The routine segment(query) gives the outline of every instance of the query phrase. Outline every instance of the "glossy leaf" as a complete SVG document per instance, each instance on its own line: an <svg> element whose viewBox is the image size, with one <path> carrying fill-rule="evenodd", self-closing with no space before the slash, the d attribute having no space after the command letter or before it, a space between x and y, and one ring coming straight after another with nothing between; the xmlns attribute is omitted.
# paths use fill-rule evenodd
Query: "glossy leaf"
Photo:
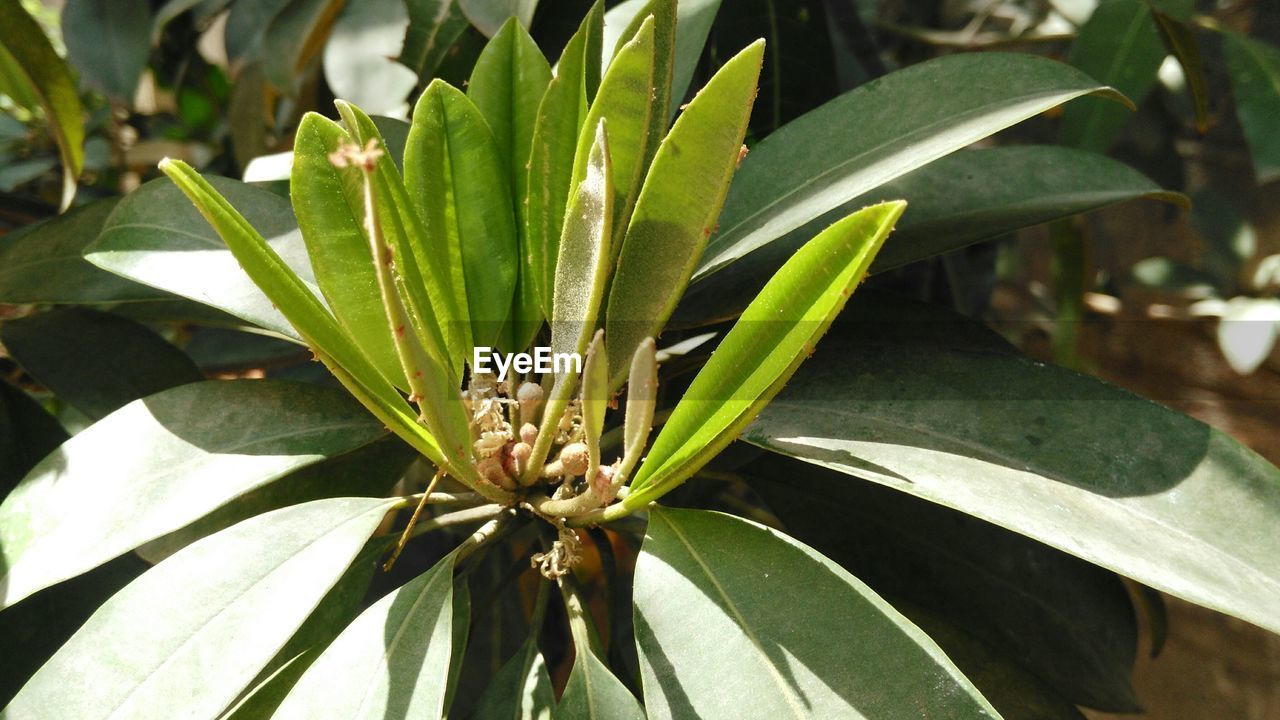
<svg viewBox="0 0 1280 720"><path fill-rule="evenodd" d="M764 50L763 42L754 43L725 64L688 106L662 144L646 178L626 233L610 292L605 332L614 351L609 374L615 386L620 385L636 348L644 338L658 335L674 310L712 232L739 157L757 86Z"/></svg>
<svg viewBox="0 0 1280 720"><path fill-rule="evenodd" d="M352 142L350 136L337 124L317 114L309 113L303 118L296 135L290 185L292 203L317 282L337 320L386 377L405 388L404 372L393 346L393 335L379 293L370 243L364 229L363 179L360 172L336 168L329 158L344 142Z"/></svg>
<svg viewBox="0 0 1280 720"><path fill-rule="evenodd" d="M377 720L404 717L440 717L443 712L450 667L453 602L452 554L425 573L375 603L346 628L303 675L273 717L280 720L317 718Z"/></svg>
<svg viewBox="0 0 1280 720"><path fill-rule="evenodd" d="M1073 65L1101 83L1110 86L1139 103L1154 86L1159 68L1167 54L1150 5L1146 0L1109 0L1099 4L1072 44L1069 60ZM1098 98L1086 98L1065 108L1062 120L1062 142L1067 145L1104 153L1115 139L1130 114L1123 107Z"/></svg>
<svg viewBox="0 0 1280 720"><path fill-rule="evenodd" d="M719 231L712 239L695 277L701 278L856 197L943 156L1055 106L1087 94L1116 95L1067 65L1031 55L983 53L954 55L914 65L878 79L845 94L790 123L755 146L743 162L724 206Z"/></svg>
<svg viewBox="0 0 1280 720"><path fill-rule="evenodd" d="M455 0L463 13L471 23L485 35L493 38L509 18L515 18L525 28L529 27L539 0Z"/></svg>
<svg viewBox="0 0 1280 720"><path fill-rule="evenodd" d="M652 16L654 25L652 92L651 97L651 120L648 125L648 134L643 155L645 164L651 161L668 128L671 115L673 65L675 61L677 22L677 0L651 0L636 12L618 38L606 38L606 43L613 39L613 44L606 44L606 69L615 56L619 56L626 43L631 42L642 29L646 19ZM610 19L606 13L606 28L610 23Z"/></svg>
<svg viewBox="0 0 1280 720"><path fill-rule="evenodd" d="M213 381L182 386L133 402L82 432L39 463L0 506L0 544L5 572L0 579L0 593L6 607L37 590L79 574L148 541L178 529L238 497L305 466L364 445L382 435L384 428L339 390L277 381Z"/></svg>
<svg viewBox="0 0 1280 720"><path fill-rule="evenodd" d="M595 129L603 119L608 123L609 144L613 170L613 244L615 257L651 157L649 139L652 123L661 122L654 117L653 96L655 83L654 22L649 18L637 32L634 38L620 50L601 82L599 91L588 110L585 123L586 131L580 132L577 143L571 187L576 187L586 175Z"/></svg>
<svg viewBox="0 0 1280 720"><path fill-rule="evenodd" d="M266 78L274 85L287 93L292 93L295 80L318 55L346 0L291 0L272 18L263 38L261 57Z"/></svg>
<svg viewBox="0 0 1280 720"><path fill-rule="evenodd" d="M995 716L995 712L930 639L861 582L819 553L776 531L745 520L706 511L653 508L636 569L634 614L647 712L656 717L745 718L918 717L977 718Z"/></svg>
<svg viewBox="0 0 1280 720"><path fill-rule="evenodd" d="M469 22L458 7L456 0L408 0L409 24L404 39L404 44L397 61L414 71L422 81L431 78L458 38L469 27Z"/></svg>
<svg viewBox="0 0 1280 720"><path fill-rule="evenodd" d="M671 77L667 115L672 117L687 94L722 0L681 0L669 3L675 6L675 26L674 47L667 49L669 72L660 71L656 74L660 78ZM636 21L643 19L654 0L627 0L611 8L605 18L605 45L611 58L621 39L629 36L628 30L636 30ZM663 55L661 39L658 46L660 63ZM669 0L657 0L663 5Z"/></svg>
<svg viewBox="0 0 1280 720"><path fill-rule="evenodd" d="M591 650L583 650L578 653L555 713L557 717L585 720L642 720L646 717L645 712L629 690Z"/></svg>
<svg viewBox="0 0 1280 720"><path fill-rule="evenodd" d="M147 184L122 199L107 219L97 240L84 249L85 258L95 265L129 279L216 307L259 327L296 340L299 334L255 284L211 226L203 220L198 209L184 199L181 190L168 180L160 179ZM301 280L317 294L306 251L288 200L268 191L216 176L208 181L267 239L269 244Z"/></svg>
<svg viewBox="0 0 1280 720"><path fill-rule="evenodd" d="M0 340L13 358L34 378L61 398L95 421L133 400L173 387L203 380L203 375L187 355L146 327L116 315L83 308L72 308L52 311L5 322L0 328Z"/></svg>
<svg viewBox="0 0 1280 720"><path fill-rule="evenodd" d="M538 109L552 76L550 66L526 30L512 17L484 49L475 65L467 91L493 131L496 144L509 172L513 206L517 212L516 223L520 246L520 269L512 312L513 332L513 348L524 349L540 328L544 314L533 273L535 269L527 231L528 209L525 199L528 195L529 168Z"/></svg>
<svg viewBox="0 0 1280 720"><path fill-rule="evenodd" d="M82 117L83 111L75 82L65 62L59 57L41 28L23 8L19 0L0 0L0 25L6 29L0 41L0 45L14 61L11 68L20 70L32 93L36 95L48 121L51 134L57 144L63 168L62 209L68 208L75 194L76 182L83 167L84 155L83 148L85 131Z"/></svg>
<svg viewBox="0 0 1280 720"><path fill-rule="evenodd" d="M447 238L449 265L454 271L454 290L465 288L465 300L458 305L468 308L472 339L468 345L485 346L508 345L498 339L510 314L519 263L515 219L506 170L487 122L471 100L460 91L440 81L433 81L416 105L405 157L405 181L410 197L428 233Z"/></svg>
<svg viewBox="0 0 1280 720"><path fill-rule="evenodd" d="M170 718L179 715L213 717L226 707L285 643L337 581L396 500L342 498L295 506L250 520L197 543L150 570L104 604L22 690L4 712L6 716L23 717L51 714L81 718L138 717ZM70 675L80 679L75 692L67 692L66 680Z"/></svg>
<svg viewBox="0 0 1280 720"><path fill-rule="evenodd" d="M1212 120L1210 91L1198 39L1191 25L1175 17L1153 9L1153 16L1167 51L1176 58L1183 71L1186 81L1187 91L1191 99L1197 130L1202 133L1208 132Z"/></svg>
<svg viewBox="0 0 1280 720"><path fill-rule="evenodd" d="M548 668L535 639L531 636L514 656L510 658L494 676L470 716L471 720L550 720L556 703Z"/></svg>
<svg viewBox="0 0 1280 720"><path fill-rule="evenodd" d="M953 336L990 332L954 315L933 323L897 322L891 342L878 340L868 327L835 336L744 433L744 439L772 450L891 487L1005 527L1174 595L1274 630L1280 629L1280 617L1274 599L1280 584L1280 548L1269 530L1280 516L1280 470L1218 431L1097 380L1006 353L994 354Z"/></svg>
<svg viewBox="0 0 1280 720"><path fill-rule="evenodd" d="M986 654L1031 671L1059 695L1075 703L1113 712L1141 711L1129 682L1138 647L1135 611L1123 582L1114 574L1042 544L968 516L877 485L768 453L740 471L782 522L786 532L841 565L912 618L917 607L941 623L961 628L986 646ZM861 303L845 312L875 323L894 322L879 314L881 303Z"/></svg>
<svg viewBox="0 0 1280 720"><path fill-rule="evenodd" d="M104 199L73 209L62 215L27 226L0 237L0 299L7 303L98 303L146 300L167 297L166 293L130 281L96 267L83 259L84 249L94 241L117 203L116 199Z"/></svg>
<svg viewBox="0 0 1280 720"><path fill-rule="evenodd" d="M1255 174L1260 182L1267 182L1280 177L1280 148L1275 141L1280 123L1280 49L1235 33L1225 33L1223 47L1231 77L1232 90L1236 103L1236 110L1252 155Z"/></svg>
<svg viewBox="0 0 1280 720"><path fill-rule="evenodd" d="M622 505L637 509L679 484L730 443L781 388L815 346L846 302L905 208L905 203L891 202L866 208L834 224L805 245L782 267L745 311L703 367L659 433L631 485L631 492Z"/></svg>
<svg viewBox="0 0 1280 720"><path fill-rule="evenodd" d="M100 90L120 102L131 105L142 73L147 64L150 48L151 16L148 0L68 0L62 11L60 23L69 61L74 65L85 83Z"/></svg>
<svg viewBox="0 0 1280 720"><path fill-rule="evenodd" d="M585 17L580 27L567 44L538 109L530 158L527 206L524 218L527 258L544 313L550 317L558 250L565 219L566 204L570 196L577 139L584 125L587 111L592 67L596 68L598 85L598 64L592 65L591 48L599 44L603 11L601 3L596 2Z"/></svg>
<svg viewBox="0 0 1280 720"><path fill-rule="evenodd" d="M410 21L410 16L404 0L362 0L358 2L347 2L324 46L323 61L325 79L334 95L363 108L371 114L403 114L407 107L408 94L417 86L418 75L392 58L401 51Z"/></svg>
<svg viewBox="0 0 1280 720"><path fill-rule="evenodd" d="M804 225L691 286L675 315L676 324L693 325L734 316L748 304L771 273L811 236L836 218L871 203L897 198L907 199L909 208L871 266L871 274L886 271L1020 229L1139 198L1160 200L1186 206L1186 197L1162 189L1139 172L1106 156L1058 146L1011 146L957 152L885 184Z"/></svg>

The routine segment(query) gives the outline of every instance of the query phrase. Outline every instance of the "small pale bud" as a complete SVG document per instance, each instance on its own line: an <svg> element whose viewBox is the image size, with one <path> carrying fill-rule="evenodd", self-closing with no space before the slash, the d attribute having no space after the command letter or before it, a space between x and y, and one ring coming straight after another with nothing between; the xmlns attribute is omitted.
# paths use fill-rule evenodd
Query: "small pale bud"
<svg viewBox="0 0 1280 720"><path fill-rule="evenodd" d="M532 423L536 420L538 410L543 400L543 390L537 383L525 382L520 385L516 393L516 397L519 408L519 415L521 423Z"/></svg>
<svg viewBox="0 0 1280 720"><path fill-rule="evenodd" d="M535 444L538 436L538 427L532 423L526 423L519 429L519 437L522 442L531 445Z"/></svg>
<svg viewBox="0 0 1280 720"><path fill-rule="evenodd" d="M509 475L516 477L521 475L529 460L532 454L532 447L528 444L523 442L519 442L511 445L504 462L504 468Z"/></svg>
<svg viewBox="0 0 1280 720"><path fill-rule="evenodd" d="M582 475L587 471L590 461L590 454L587 445L583 443L572 443L563 447L559 454L558 458L565 475Z"/></svg>

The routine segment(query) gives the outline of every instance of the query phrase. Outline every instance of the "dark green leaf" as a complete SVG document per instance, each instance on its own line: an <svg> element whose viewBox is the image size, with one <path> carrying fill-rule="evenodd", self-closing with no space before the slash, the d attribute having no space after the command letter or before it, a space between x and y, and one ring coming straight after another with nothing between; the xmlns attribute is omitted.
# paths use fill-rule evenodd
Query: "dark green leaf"
<svg viewBox="0 0 1280 720"><path fill-rule="evenodd" d="M318 718L376 720L383 718L440 717L443 712L450 667L453 602L453 555L449 555L427 572L378 601L348 626L331 644L300 679L273 717L281 720Z"/></svg>
<svg viewBox="0 0 1280 720"><path fill-rule="evenodd" d="M1255 173L1260 182L1268 182L1280 176L1280 144L1275 141L1280 131L1280 49L1235 33L1225 33L1224 47L1239 119L1252 154Z"/></svg>
<svg viewBox="0 0 1280 720"><path fill-rule="evenodd" d="M1059 146L1014 146L957 152L885 184L804 225L693 285L676 314L676 323L691 325L734 316L753 298L770 274L813 234L845 214L871 203L898 198L908 200L908 209L872 265L870 273L885 271L1026 227L1142 197L1186 205L1185 197L1166 191L1134 169L1101 155Z"/></svg>
<svg viewBox="0 0 1280 720"><path fill-rule="evenodd" d="M1159 68L1167 54L1149 4L1146 0L1108 0L1099 4L1072 44L1069 59L1070 63L1101 83L1111 86L1136 102L1140 102L1154 86ZM1130 116L1124 107L1098 98L1086 98L1064 109L1061 134L1063 144L1098 152L1105 152Z"/></svg>
<svg viewBox="0 0 1280 720"><path fill-rule="evenodd" d="M1029 55L979 53L954 55L914 65L871 82L841 96L781 128L751 150L732 185L720 221L720 230L712 239L696 277L701 278L860 195L976 141L1062 103L1087 94L1116 95L1068 65Z"/></svg>
<svg viewBox="0 0 1280 720"><path fill-rule="evenodd" d="M85 248L93 242L117 203L116 199L105 199L72 210L63 215L34 224L0 237L0 299L7 303L101 303L162 298L167 294L127 280L98 268L81 258Z"/></svg>
<svg viewBox="0 0 1280 720"><path fill-rule="evenodd" d="M73 438L38 464L0 506L0 544L5 572L0 581L4 607L12 604L35 591L74 576L153 539L181 528L240 496L300 468L366 444L384 434L383 427L340 390L278 381L214 381L181 386L129 404Z"/></svg>
<svg viewBox="0 0 1280 720"><path fill-rule="evenodd" d="M734 517L705 511L653 508L636 570L634 614L647 711L655 717L741 718L932 717L994 717L995 712L930 639L856 578L813 550L776 531Z"/></svg>
<svg viewBox="0 0 1280 720"><path fill-rule="evenodd" d="M838 563L896 606L904 600L989 645L988 653L1034 673L1068 701L1112 712L1140 712L1129 681L1138 647L1135 612L1123 583L1114 574L1024 537L957 512L873 484L768 454L742 470L753 488L762 495L791 535ZM874 312L873 302L860 305L859 312Z"/></svg>
<svg viewBox="0 0 1280 720"><path fill-rule="evenodd" d="M1167 51L1176 58L1182 68L1192 102L1197 130L1202 133L1208 132L1211 121L1210 93L1198 40L1191 25L1162 12L1153 11L1154 18Z"/></svg>
<svg viewBox="0 0 1280 720"><path fill-rule="evenodd" d="M592 651L583 649L579 651L555 713L557 717L579 720L643 720L645 713L636 699L626 687Z"/></svg>
<svg viewBox="0 0 1280 720"><path fill-rule="evenodd" d="M471 720L550 720L556 703L548 670L535 638L530 636L514 657L507 661L493 678L474 711L470 716Z"/></svg>
<svg viewBox="0 0 1280 720"><path fill-rule="evenodd" d="M68 0L62 11L61 25L68 58L85 82L121 102L131 105L142 73L147 64L150 47L151 18L148 0Z"/></svg>
<svg viewBox="0 0 1280 720"><path fill-rule="evenodd" d="M58 421L26 393L4 381L0 381L0 501L4 498L39 461L68 439L68 435Z"/></svg>
<svg viewBox="0 0 1280 720"><path fill-rule="evenodd" d="M469 24L454 0L407 0L409 15L409 24L405 35L403 48L397 61L414 71L422 82L430 79L460 35L466 30Z"/></svg>
<svg viewBox="0 0 1280 720"><path fill-rule="evenodd" d="M396 500L341 498L295 506L255 518L198 542L143 575L105 603L31 680L3 713L8 717L59 716L81 718L137 717L170 718L180 715L214 717L226 707L282 647L335 584ZM77 677L76 692L67 692L67 677Z"/></svg>
<svg viewBox="0 0 1280 720"><path fill-rule="evenodd" d="M48 120L51 133L58 147L63 166L62 208L69 208L75 193L76 183L83 166L84 125L82 116L83 112L76 85L66 64L56 53L42 29L23 8L19 0L0 0L0 25L5 28L0 44L14 61L10 69L19 69L29 84L30 91L37 96Z"/></svg>
<svg viewBox="0 0 1280 720"><path fill-rule="evenodd" d="M173 387L205 379L189 357L145 326L112 314L84 308L55 310L0 324L0 340L12 356L34 378L61 398L95 421L133 400Z"/></svg>
<svg viewBox="0 0 1280 720"><path fill-rule="evenodd" d="M539 0L455 0L469 21L486 36L494 37L508 18L516 18L525 29L529 27Z"/></svg>
<svg viewBox="0 0 1280 720"><path fill-rule="evenodd" d="M832 337L745 433L743 438L763 447L895 488L1005 527L1164 591L1274 630L1280 629L1280 613L1274 600L1280 590L1280 537L1268 531L1280 517L1280 470L1218 431L1097 380L1013 355L939 343L931 334L940 323L898 323L891 342L877 340L872 322ZM941 325L960 335L975 324L956 316Z"/></svg>
<svg viewBox="0 0 1280 720"><path fill-rule="evenodd" d="M291 0L273 17L263 37L261 58L265 75L272 84L289 94L294 90L295 78L303 72L320 51L346 0Z"/></svg>
<svg viewBox="0 0 1280 720"><path fill-rule="evenodd" d="M273 20L292 0L255 0L251 2L233 2L227 18L224 34L227 57L233 64L250 59L260 59L263 43L263 39Z"/></svg>

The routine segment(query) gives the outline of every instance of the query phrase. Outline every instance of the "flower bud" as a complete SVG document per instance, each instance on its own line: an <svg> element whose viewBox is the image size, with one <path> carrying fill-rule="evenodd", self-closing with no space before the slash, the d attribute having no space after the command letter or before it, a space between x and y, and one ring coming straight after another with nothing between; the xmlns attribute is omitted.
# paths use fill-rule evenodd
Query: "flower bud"
<svg viewBox="0 0 1280 720"><path fill-rule="evenodd" d="M590 462L590 454L587 445L583 443L572 443L563 447L558 457L564 475L582 475L586 473Z"/></svg>

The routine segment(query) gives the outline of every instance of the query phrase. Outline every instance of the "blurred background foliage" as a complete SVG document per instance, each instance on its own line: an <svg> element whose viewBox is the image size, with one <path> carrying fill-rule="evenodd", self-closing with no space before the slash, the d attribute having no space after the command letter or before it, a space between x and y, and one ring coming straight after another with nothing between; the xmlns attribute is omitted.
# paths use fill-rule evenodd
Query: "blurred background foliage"
<svg viewBox="0 0 1280 720"><path fill-rule="evenodd" d="M691 87L700 87L736 48L765 36L768 50L747 144L832 98L898 68L945 54L997 51L1033 53L1069 62L1133 99L1136 113L1090 98L1003 132L984 145L1059 144L1109 154L1193 201L1190 211L1160 203L1131 203L1033 229L877 276L871 283L944 304L988 322L1033 355L1102 376L1231 431L1275 462L1280 462L1275 403L1280 401L1280 193L1280 1L1255 0L722 0ZM162 157L182 158L204 172L271 184L286 177L292 137L301 116L312 109L334 117L332 99L347 98L376 115L403 119L420 91L435 77L462 87L487 37L511 14L521 17L548 57L556 57L589 6L589 0L35 0L0 0L0 259L7 233L56 217L66 206L85 208L60 235L74 252L92 239L114 200L155 176ZM1141 660L1136 683L1157 717L1280 717L1280 640L1244 625L1175 601L1173 631L1161 661ZM222 319L192 304L166 300L121 304L115 314L162 325L208 375L317 373L298 348L265 337L216 328ZM10 361L0 358L5 378L49 398ZM75 432L89 418L49 400L63 425ZM30 315L30 306L0 306L0 317ZM43 34L19 31L34 22Z"/></svg>

